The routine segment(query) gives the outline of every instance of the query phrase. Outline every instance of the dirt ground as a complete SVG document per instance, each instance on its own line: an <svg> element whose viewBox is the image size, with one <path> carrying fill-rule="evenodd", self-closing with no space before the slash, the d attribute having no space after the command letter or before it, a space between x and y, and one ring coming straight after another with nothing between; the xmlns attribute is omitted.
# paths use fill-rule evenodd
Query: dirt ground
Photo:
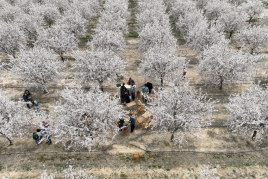
<svg viewBox="0 0 268 179"><path fill-rule="evenodd" d="M268 164L266 159L268 156L267 148L268 142L257 143L245 138L239 138L228 133L223 125L229 115L223 104L228 103L228 96L233 93L238 92L242 92L250 86L250 81L245 81L239 82L230 86L224 86L222 92L217 86L205 85L201 83L201 78L196 71L198 61L197 58L197 53L189 49L185 45L180 45L176 54L185 56L190 61L186 77L192 87L196 89L201 88L210 97L219 101L215 106L215 110L213 116L214 121L211 126L204 127L201 132L196 134L199 138L196 140L190 139L188 145L180 149L169 140L171 136L159 136L158 134L146 129L141 125L137 127L136 131L132 134L128 134L121 133L109 144L100 148L95 148L93 152L82 151L78 152L65 151L63 146L58 144L54 144L50 146L44 144L37 147L32 139L29 130L29 136L17 139L13 146L8 146L6 139L0 140L0 178L5 177L17 179L18 178L38 178L44 169L54 173L60 178L62 170L71 165L78 169L84 169L89 173L93 174L101 178L135 179L156 178L187 178L187 174L193 178L199 178L199 172L203 167L207 165L211 168L217 168L218 174L222 179L235 178L268 178L267 170ZM142 86L145 82L150 81L154 84L159 84L159 80L146 78L137 73L137 66L142 55L138 52L138 39L127 39L127 49L119 54L128 63L125 76L125 82L130 77L134 79L138 87ZM40 89L32 87L30 90L35 98L40 104L41 109L46 110L50 110L50 105L54 103L58 98L58 92L64 88L64 85L71 87L76 86L73 72L65 72L60 82L50 85L48 94L41 93ZM14 76L8 72L3 72L0 77L0 85L2 89L12 95L15 99L19 100L26 86ZM266 74L265 61L263 60L258 62L257 73L253 81L263 80L265 85L267 80ZM105 90L114 93L118 91L114 84L107 84ZM133 155L137 151L140 155L140 161L133 160ZM128 108L126 106L126 110L131 110L136 107Z"/></svg>

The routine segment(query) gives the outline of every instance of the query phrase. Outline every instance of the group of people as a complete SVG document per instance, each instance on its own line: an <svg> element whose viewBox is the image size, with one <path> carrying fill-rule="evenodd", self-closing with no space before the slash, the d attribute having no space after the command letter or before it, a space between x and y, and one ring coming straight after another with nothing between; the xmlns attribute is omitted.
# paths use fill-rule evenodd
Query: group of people
<svg viewBox="0 0 268 179"><path fill-rule="evenodd" d="M40 127L40 129L37 129L36 132L33 133L33 139L35 140L36 144L36 145L40 145L44 140L46 140L46 144L50 145L52 144L51 135L48 128L49 126L48 122L43 121Z"/></svg>
<svg viewBox="0 0 268 179"><path fill-rule="evenodd" d="M127 84L130 85L131 85L131 87L129 91L125 86L125 84L124 82L120 88L120 93L121 103L123 104L124 102L128 103L132 100L134 101L136 97L136 87L135 83L133 79L129 78L129 80Z"/></svg>
<svg viewBox="0 0 268 179"><path fill-rule="evenodd" d="M39 105L36 100L33 100L32 97L31 92L30 94L29 90L25 90L24 95L23 93L23 98L24 102L26 102L27 109L28 107L29 109L32 108L37 112L39 111Z"/></svg>
<svg viewBox="0 0 268 179"><path fill-rule="evenodd" d="M136 97L136 86L134 80L131 78L129 78L128 85L131 85L131 88L129 90L125 87L125 83L124 82L120 88L120 94L121 102L122 104L127 103L129 103L131 100L134 101ZM152 93L153 86L152 83L148 82L142 87L141 92L142 90L142 98L145 103L148 98L148 94L151 93Z"/></svg>

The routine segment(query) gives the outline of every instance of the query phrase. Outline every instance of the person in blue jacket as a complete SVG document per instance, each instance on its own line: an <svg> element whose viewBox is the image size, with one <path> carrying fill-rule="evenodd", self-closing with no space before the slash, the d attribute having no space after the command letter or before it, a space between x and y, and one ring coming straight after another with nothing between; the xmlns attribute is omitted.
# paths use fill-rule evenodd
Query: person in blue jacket
<svg viewBox="0 0 268 179"><path fill-rule="evenodd" d="M134 117L134 115L130 114L130 118L129 122L131 127L131 131L129 132L133 132L135 128L135 125L136 121Z"/></svg>

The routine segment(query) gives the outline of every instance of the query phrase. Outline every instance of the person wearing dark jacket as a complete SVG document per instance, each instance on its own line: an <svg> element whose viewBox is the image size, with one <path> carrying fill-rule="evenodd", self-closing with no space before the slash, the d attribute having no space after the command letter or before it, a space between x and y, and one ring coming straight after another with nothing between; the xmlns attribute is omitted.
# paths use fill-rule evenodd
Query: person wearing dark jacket
<svg viewBox="0 0 268 179"><path fill-rule="evenodd" d="M23 95L23 99L26 103L27 102L31 99L31 92L30 94L29 90L25 90L24 94ZM27 107L30 108L30 104L27 104Z"/></svg>
<svg viewBox="0 0 268 179"><path fill-rule="evenodd" d="M35 140L36 144L37 145L38 145L39 139L39 137L37 133L35 131L33 134L33 139Z"/></svg>
<svg viewBox="0 0 268 179"><path fill-rule="evenodd" d="M122 118L120 118L118 122L118 126L120 130L118 131L122 131L122 129L120 128L122 128L124 123L124 119Z"/></svg>
<svg viewBox="0 0 268 179"><path fill-rule="evenodd" d="M126 86L125 88L125 84L124 82L120 88L120 93L121 103L124 103L125 99L125 94L127 90Z"/></svg>
<svg viewBox="0 0 268 179"><path fill-rule="evenodd" d="M149 89L149 93L151 93L151 92L153 88L153 87L152 83L148 82L147 81L147 86Z"/></svg>
<svg viewBox="0 0 268 179"><path fill-rule="evenodd" d="M136 121L134 117L134 114L133 116L131 113L129 122L131 126L131 131L129 132L133 132L135 128L135 125Z"/></svg>

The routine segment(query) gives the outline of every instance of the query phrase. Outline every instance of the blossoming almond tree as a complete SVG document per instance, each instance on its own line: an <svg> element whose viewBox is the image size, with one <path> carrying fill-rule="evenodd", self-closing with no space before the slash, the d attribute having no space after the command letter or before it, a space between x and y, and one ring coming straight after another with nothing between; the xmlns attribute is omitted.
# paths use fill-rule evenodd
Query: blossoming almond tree
<svg viewBox="0 0 268 179"><path fill-rule="evenodd" d="M174 52L160 46L155 46L155 47L148 50L144 55L143 59L142 59L138 69L139 73L145 76L154 77L160 80L161 82L161 86L163 86L164 80L168 80L167 81L176 79L177 78L182 78L183 70L183 68L186 68L186 64L185 59L179 58L178 57L174 55Z"/></svg>
<svg viewBox="0 0 268 179"><path fill-rule="evenodd" d="M19 55L18 58L12 58L10 63L12 68L11 71L27 84L37 86L42 88L43 92L48 93L47 86L50 82L56 81L60 77L59 72L62 71L65 65L58 58L57 60L57 55L49 50L39 47L34 47L33 49L25 50L21 50Z"/></svg>
<svg viewBox="0 0 268 179"><path fill-rule="evenodd" d="M55 106L53 107L57 117L57 119L54 125L53 131L56 139L56 143L65 143L65 147L69 150L72 146L75 149L81 149L86 148L91 152L93 145L99 145L104 144L112 140L113 136L117 135L118 128L115 124L118 120L119 116L123 116L123 111L122 106L118 104L118 99L111 97L109 93L104 93L97 89L99 88L91 88L91 90L85 93L80 87L76 89L67 89L63 90L60 94L62 101L57 102ZM66 141L70 141L66 143Z"/></svg>
<svg viewBox="0 0 268 179"><path fill-rule="evenodd" d="M117 78L115 74L122 74L126 66L126 63L119 57L113 52L109 50L92 50L91 52L87 51L79 51L75 52L72 56L76 59L76 61L73 67L73 68L77 70L77 79L79 79L86 83L97 82L101 90L103 91L103 85L105 81L115 82Z"/></svg>
<svg viewBox="0 0 268 179"><path fill-rule="evenodd" d="M248 18L248 22L251 23L254 18L258 18L261 13L265 10L263 3L261 0L247 0L247 1L241 4L241 7L242 11L246 12Z"/></svg>
<svg viewBox="0 0 268 179"><path fill-rule="evenodd" d="M221 40L221 41L204 50L199 60L200 60L198 67L198 72L204 79L205 83L215 84L219 84L221 90L224 83L230 84L236 80L244 80L253 75L255 71L254 67L257 60L257 56L253 56L248 53L245 54L241 51L236 51L232 50L228 47L229 41L224 39Z"/></svg>
<svg viewBox="0 0 268 179"><path fill-rule="evenodd" d="M233 8L226 9L226 13L222 13L220 17L219 16L219 21L222 26L224 31L228 33L229 33L229 38L231 38L233 34L239 30L241 30L246 24L246 22L247 18L245 13L237 8L231 7Z"/></svg>
<svg viewBox="0 0 268 179"><path fill-rule="evenodd" d="M267 47L268 45L268 27L266 26L252 26L254 27L249 26L248 27L243 29L238 32L240 33L235 34L235 39L237 39L242 47L250 48L249 49L251 54L253 54L258 48L259 47Z"/></svg>
<svg viewBox="0 0 268 179"><path fill-rule="evenodd" d="M229 131L240 136L247 137L252 136L252 141L257 137L259 140L265 138L267 139L268 135L268 112L267 108L268 104L268 88L264 89L257 84L256 84L240 94L234 94L229 97L229 103L225 106L230 112L230 116L227 121L227 126Z"/></svg>
<svg viewBox="0 0 268 179"><path fill-rule="evenodd" d="M8 95L0 89L0 135L2 135L7 138L11 146L13 143L13 141L16 137L25 135L25 134L29 132L25 129L26 126L31 124L31 117L30 113L27 109L25 103L12 101Z"/></svg>
<svg viewBox="0 0 268 179"><path fill-rule="evenodd" d="M193 49L198 51L202 51L207 47L208 47L217 42L220 40L223 34L221 33L220 32L220 27L217 25L211 25L209 28L209 24L208 24L205 19L200 19L193 27L189 29L185 38L186 38L186 40L187 46L188 46Z"/></svg>
<svg viewBox="0 0 268 179"><path fill-rule="evenodd" d="M63 53L73 52L71 51L74 50L78 48L78 40L74 35L73 33L65 29L62 29L62 26L58 25L54 25L54 26L48 29L45 29L41 31L39 31L38 40L35 42L35 46L40 46L49 49L51 49L61 57L62 61L64 61Z"/></svg>
<svg viewBox="0 0 268 179"><path fill-rule="evenodd" d="M206 95L202 95L201 91L190 90L187 83L181 83L177 86L173 86L167 87L163 90L156 92L155 97L152 99L151 106L149 106L147 110L152 114L153 118L149 126L150 126L153 131L155 131L166 134L171 134L171 141L173 141L180 147L187 142L187 134L192 137L199 138L194 134L196 131L200 131L202 126L210 125L210 117L212 113L214 104L211 100L206 98ZM208 118L208 120L203 120L204 116Z"/></svg>
<svg viewBox="0 0 268 179"><path fill-rule="evenodd" d="M17 52L22 49L25 48L26 42L26 38L22 30L21 31L17 23L11 23L1 22L0 20L0 52L7 53L5 54L12 55L15 59L16 52Z"/></svg>

